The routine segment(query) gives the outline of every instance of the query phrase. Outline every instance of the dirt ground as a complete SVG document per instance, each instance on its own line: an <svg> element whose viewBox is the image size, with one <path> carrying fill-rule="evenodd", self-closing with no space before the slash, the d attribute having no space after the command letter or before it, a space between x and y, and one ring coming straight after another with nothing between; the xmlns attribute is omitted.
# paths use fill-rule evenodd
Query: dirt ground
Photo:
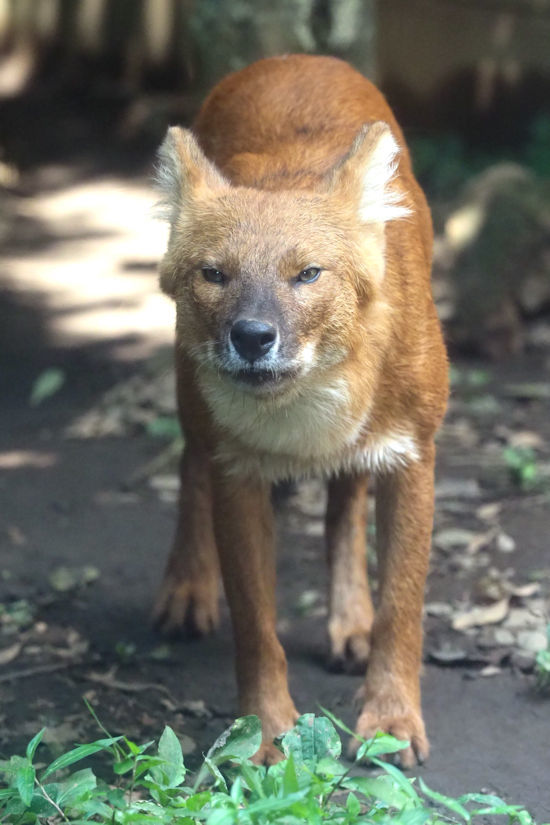
<svg viewBox="0 0 550 825"><path fill-rule="evenodd" d="M4 756L21 747L43 724L48 726L47 741L53 752L99 735L82 697L87 697L108 729L145 740L158 736L167 722L179 733L192 765L237 712L228 611L223 609L221 630L206 641L163 640L151 630L150 612L175 524L174 460L156 461L167 445L119 407L137 406L149 422L159 413L154 400L103 400L105 392L137 375L142 385L170 379L171 309L157 294L154 266L162 246L162 231L150 224L147 212L151 197L146 179L125 180L113 174L63 183L64 167L44 167L26 193L10 195L6 253L0 271L0 751ZM432 747L430 763L418 771L432 788L451 794L485 789L527 806L540 822L550 822L550 700L534 691L533 657L545 644L550 585L548 492L550 475L549 352L541 349L500 365L459 361L453 370L454 391L447 423L440 437L433 561L427 594L423 705ZM358 676L328 672L325 666L326 585L322 541L323 488L313 481L286 492L279 504L279 631L288 654L291 685L298 708L305 712L325 705L349 724L353 721L352 698L361 681ZM39 376L52 367L62 370L63 387L37 406L29 398ZM101 434L101 426L85 426L93 409L96 423L116 418L115 435ZM530 461L538 478L521 486L521 474Z"/></svg>

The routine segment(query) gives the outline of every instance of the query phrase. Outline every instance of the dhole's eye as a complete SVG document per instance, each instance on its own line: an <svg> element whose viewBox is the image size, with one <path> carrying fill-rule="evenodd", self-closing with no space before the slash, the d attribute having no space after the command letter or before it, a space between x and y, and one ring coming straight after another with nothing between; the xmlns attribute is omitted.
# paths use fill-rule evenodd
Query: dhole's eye
<svg viewBox="0 0 550 825"><path fill-rule="evenodd" d="M297 281L301 283L311 283L318 279L321 272L321 268L317 267L308 267L300 272L297 277Z"/></svg>
<svg viewBox="0 0 550 825"><path fill-rule="evenodd" d="M221 284L225 282L225 276L223 272L213 267L202 267L201 270L205 280L211 283Z"/></svg>

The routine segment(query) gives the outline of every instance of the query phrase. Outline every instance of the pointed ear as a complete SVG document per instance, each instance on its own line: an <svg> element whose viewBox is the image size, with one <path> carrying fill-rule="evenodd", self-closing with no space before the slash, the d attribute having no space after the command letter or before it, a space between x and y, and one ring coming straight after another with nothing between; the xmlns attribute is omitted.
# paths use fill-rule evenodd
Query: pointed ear
<svg viewBox="0 0 550 825"><path fill-rule="evenodd" d="M401 192L392 185L397 169L397 159L400 149L387 124L380 121L362 127L348 153L338 165L330 173L330 191L355 201L360 221L364 223L380 223L408 216L411 212Z"/></svg>
<svg viewBox="0 0 550 825"><path fill-rule="evenodd" d="M156 186L161 195L161 199L157 204L155 210L158 217L172 223L181 210L189 206L194 198L209 192L218 192L231 185L205 156L191 131L180 127L170 127L158 151L158 160L155 177Z"/></svg>

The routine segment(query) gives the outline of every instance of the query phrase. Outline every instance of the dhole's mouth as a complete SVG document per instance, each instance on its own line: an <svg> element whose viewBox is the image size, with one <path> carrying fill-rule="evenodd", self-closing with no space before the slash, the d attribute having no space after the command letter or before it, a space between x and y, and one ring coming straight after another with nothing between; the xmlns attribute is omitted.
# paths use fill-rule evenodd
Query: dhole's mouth
<svg viewBox="0 0 550 825"><path fill-rule="evenodd" d="M272 393L284 388L296 375L296 370L277 371L262 369L244 369L237 371L232 371L225 374L234 382L239 385L259 392L264 391Z"/></svg>

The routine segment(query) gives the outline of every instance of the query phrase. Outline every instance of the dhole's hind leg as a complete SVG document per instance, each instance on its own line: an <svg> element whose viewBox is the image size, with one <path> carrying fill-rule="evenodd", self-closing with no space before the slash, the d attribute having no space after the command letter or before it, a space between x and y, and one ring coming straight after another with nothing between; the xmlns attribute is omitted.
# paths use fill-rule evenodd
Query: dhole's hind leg
<svg viewBox="0 0 550 825"><path fill-rule="evenodd" d="M213 527L212 496L209 460L204 452L192 442L188 442L181 460L179 512L175 539L154 608L153 617L156 625L163 633L172 634L183 631L196 635L205 635L218 625L219 574L219 565Z"/></svg>
<svg viewBox="0 0 550 825"><path fill-rule="evenodd" d="M370 635L374 613L367 579L366 537L367 495L368 477L364 475L337 476L330 480L328 487L328 501L326 519L326 536L330 577L328 630L331 650L330 664L334 668L364 672L370 648Z"/></svg>

